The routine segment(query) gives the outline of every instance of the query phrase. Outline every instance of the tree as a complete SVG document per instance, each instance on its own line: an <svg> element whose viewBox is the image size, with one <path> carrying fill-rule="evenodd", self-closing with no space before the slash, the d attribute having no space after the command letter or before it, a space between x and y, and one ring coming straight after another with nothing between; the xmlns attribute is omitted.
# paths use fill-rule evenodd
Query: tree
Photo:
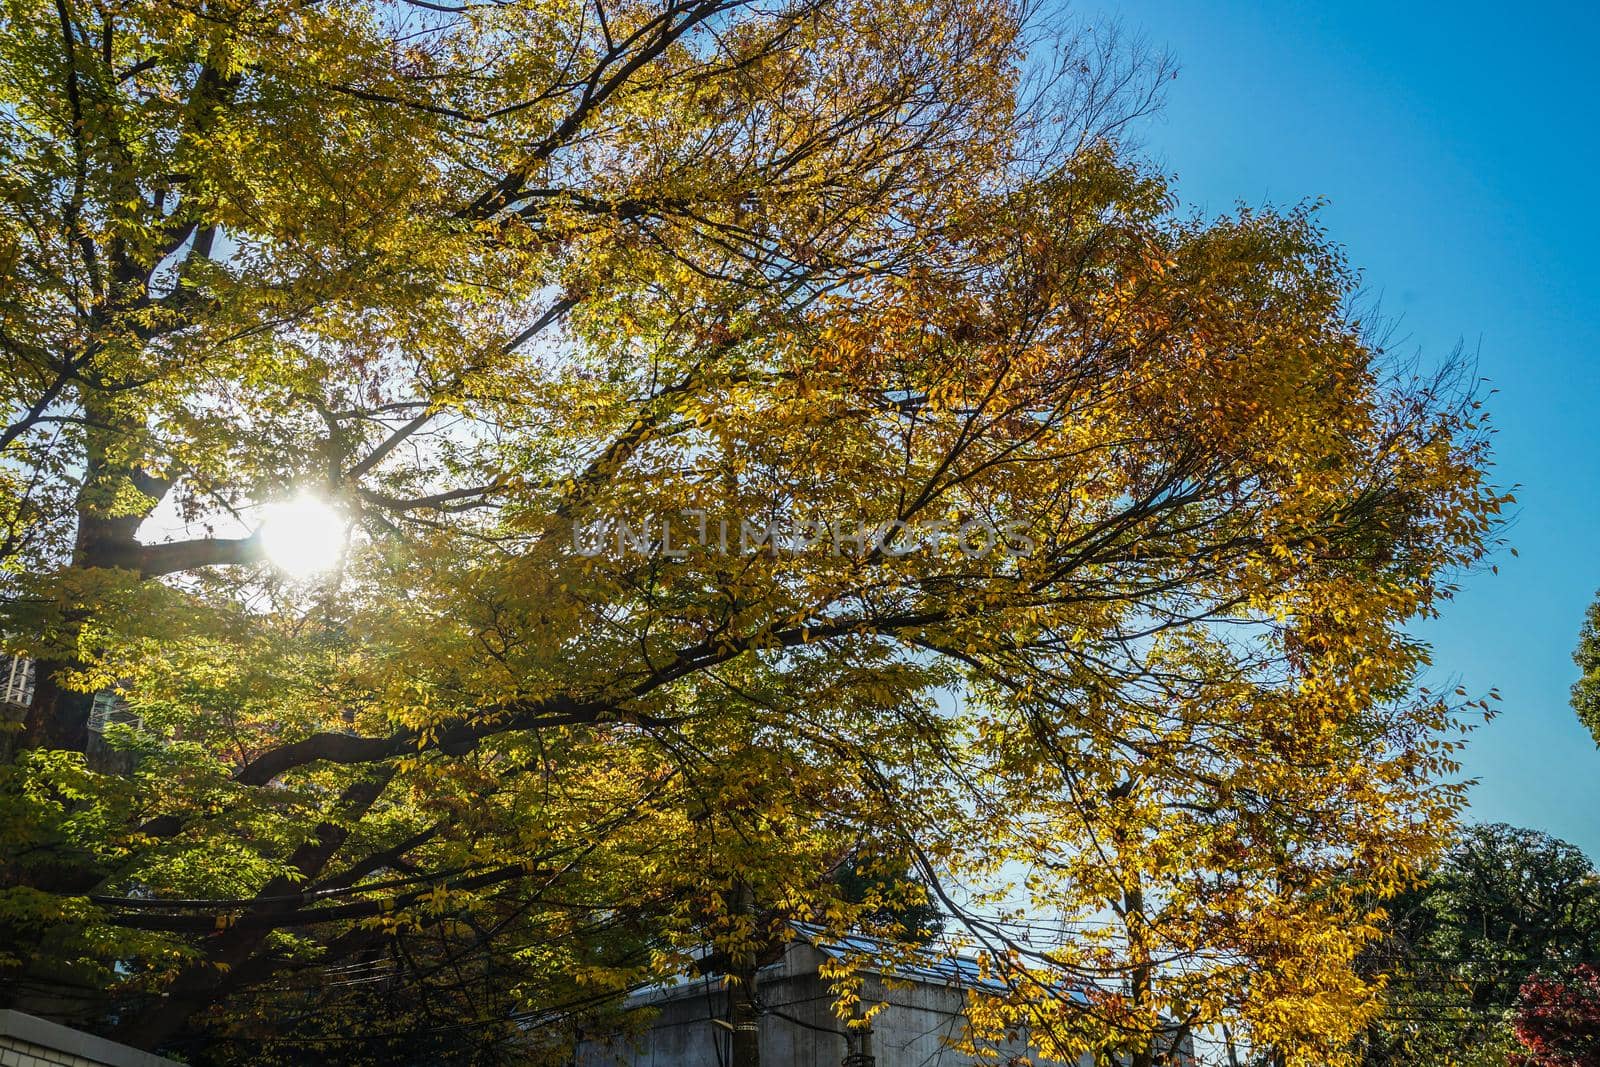
<svg viewBox="0 0 1600 1067"><path fill-rule="evenodd" d="M1600 599L1588 608L1578 646L1574 653L1574 660L1581 672L1581 678L1573 685L1571 699L1572 705L1580 720L1595 736L1600 744Z"/></svg>
<svg viewBox="0 0 1600 1067"><path fill-rule="evenodd" d="M849 855L838 871L837 880L844 900L868 908L860 917L868 934L876 934L890 940L925 946L934 941L944 930L944 914L931 900L929 892L908 869L906 858L876 855L856 850Z"/></svg>
<svg viewBox="0 0 1600 1067"><path fill-rule="evenodd" d="M1540 832L1495 823L1467 827L1443 863L1419 886L1391 902L1387 936L1367 953L1368 967L1389 974L1388 1008L1369 1033L1364 1059L1369 1064L1502 1063L1514 1040L1510 1016L1519 1002L1518 986L1540 971L1600 958L1600 876L1580 849Z"/></svg>
<svg viewBox="0 0 1600 1067"><path fill-rule="evenodd" d="M1524 1051L1513 1060L1521 1067L1594 1067L1600 1063L1600 970L1589 964L1580 964L1561 977L1537 977L1524 985L1519 993L1515 1022L1516 1035Z"/></svg>
<svg viewBox="0 0 1600 1067"><path fill-rule="evenodd" d="M1451 375L1415 377L1367 343L1349 307L1355 278L1308 209L1182 218L1167 183L1119 141L1167 73L1161 60L1104 37L1050 33L1022 7L939 0L521 0L494 4L14 0L0 29L0 227L5 644L38 667L0 778L6 848L0 907L7 1001L201 1062L400 1062L448 1043L460 1061L559 1059L578 1031L609 1024L622 992L717 952L747 960L781 917L848 931L873 904L847 901L830 873L860 845L909 860L952 926L1010 991L976 1007L972 1040L1019 1019L1046 1049L1128 1048L1150 1063L1172 1027L1225 1024L1297 1062L1335 1053L1376 1004L1352 962L1377 913L1350 885L1392 892L1437 848L1460 789L1445 784L1467 702L1410 687L1428 652L1406 632L1484 552L1504 497L1483 480L1488 444L1477 400ZM304 492L329 500L350 527L343 565L326 579L297 583L264 563L259 506ZM89 754L94 694L120 694L140 723L107 731L133 769L119 774ZM1023 938L1002 912L1020 899L1090 927L1063 945Z"/></svg>

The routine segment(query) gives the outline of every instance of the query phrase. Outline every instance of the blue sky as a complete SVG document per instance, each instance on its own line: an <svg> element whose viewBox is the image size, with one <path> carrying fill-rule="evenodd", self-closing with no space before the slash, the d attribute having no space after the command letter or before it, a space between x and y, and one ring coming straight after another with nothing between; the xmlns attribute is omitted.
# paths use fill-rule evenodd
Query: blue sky
<svg viewBox="0 0 1600 1067"><path fill-rule="evenodd" d="M1327 198L1322 218L1398 325L1396 339L1436 360L1462 343L1494 390L1498 483L1518 486L1509 539L1521 556L1497 556L1499 574L1472 574L1440 622L1422 629L1436 649L1432 685L1458 681L1476 694L1497 686L1503 714L1476 734L1465 756L1465 774L1477 778L1470 817L1538 827L1579 845L1600 862L1600 751L1569 709L1568 690L1577 673L1570 656L1585 609L1600 584L1600 267L1600 181L1594 43L1600 36L1600 13L1574 4L1393 5L1384 3L1105 2L1068 9L1091 22L1111 18L1174 56L1180 68L1162 113L1139 129L1147 151L1175 180L1184 203L1217 214L1241 201L1254 205Z"/></svg>

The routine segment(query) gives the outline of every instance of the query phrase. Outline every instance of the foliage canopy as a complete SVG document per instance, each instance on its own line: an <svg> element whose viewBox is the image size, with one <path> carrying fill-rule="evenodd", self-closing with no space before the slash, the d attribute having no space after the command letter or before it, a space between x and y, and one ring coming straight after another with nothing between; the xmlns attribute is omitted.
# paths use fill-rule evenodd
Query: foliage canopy
<svg viewBox="0 0 1600 1067"><path fill-rule="evenodd" d="M1362 955L1368 971L1387 975L1384 1015L1372 1024L1363 1047L1363 1063L1369 1066L1503 1064L1516 1043L1512 1017L1525 983L1600 958L1600 875L1580 849L1545 833L1496 823L1468 826L1423 883L1389 902L1385 936Z"/></svg>
<svg viewBox="0 0 1600 1067"><path fill-rule="evenodd" d="M795 920L842 932L917 901L845 900L835 873L854 854L901 857L1007 991L973 1001L974 1045L1021 1021L1045 1051L1125 1048L1146 1064L1172 1029L1223 1025L1295 1063L1332 1062L1377 1004L1352 963L1376 930L1376 905L1434 853L1460 795L1447 779L1465 700L1412 688L1428 650L1403 628L1449 595L1452 574L1480 559L1503 498L1488 485L1479 405L1455 378L1408 375L1362 338L1351 271L1309 209L1184 218L1166 180L1120 143L1165 68L1103 36L1044 33L1021 6L949 0L506 0L492 3L7 0L0 29L0 361L5 642L38 663L37 693L13 730L4 767L0 974L11 1002L206 1060L395 1062L453 1041L488 1062L559 1057L577 1027L602 1025L621 991L680 969L706 948L747 961ZM258 506L309 488L337 504L352 527L344 565L325 581L292 583L262 562ZM94 693L120 693L140 725L89 730ZM1020 912L1058 916L1081 935L1050 944L1017 933ZM1092 1011L1059 994L1066 983L1097 990Z"/></svg>

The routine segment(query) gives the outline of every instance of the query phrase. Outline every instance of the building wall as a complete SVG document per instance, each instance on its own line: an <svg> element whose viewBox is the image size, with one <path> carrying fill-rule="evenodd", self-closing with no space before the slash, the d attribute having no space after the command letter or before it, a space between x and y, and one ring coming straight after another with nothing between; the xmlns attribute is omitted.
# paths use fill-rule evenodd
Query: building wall
<svg viewBox="0 0 1600 1067"><path fill-rule="evenodd" d="M728 1030L714 1021L726 1017L727 993L719 980L699 980L636 998L636 1003L659 1011L644 1033L581 1044L576 1060L578 1067L727 1067L729 1060ZM794 943L779 962L762 970L759 980L762 1061L773 1067L839 1067L847 1051L844 1027L832 1011L832 995L817 971L823 955L810 945ZM960 988L926 981L889 989L874 976L866 978L865 1000L886 1005L873 1019L872 1044L876 1067L969 1067L979 1062L947 1047L962 1031L965 994ZM1025 1041L1002 1050L1002 1056L1027 1054Z"/></svg>
<svg viewBox="0 0 1600 1067"><path fill-rule="evenodd" d="M0 1067L181 1067L173 1061L14 1010L0 1010Z"/></svg>
<svg viewBox="0 0 1600 1067"><path fill-rule="evenodd" d="M102 1067L96 1061L7 1036L0 1036L0 1067Z"/></svg>

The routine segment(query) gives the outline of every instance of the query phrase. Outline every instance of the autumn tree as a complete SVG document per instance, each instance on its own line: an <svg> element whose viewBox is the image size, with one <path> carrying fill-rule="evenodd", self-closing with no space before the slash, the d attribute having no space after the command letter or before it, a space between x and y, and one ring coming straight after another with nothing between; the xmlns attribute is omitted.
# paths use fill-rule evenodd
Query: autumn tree
<svg viewBox="0 0 1600 1067"><path fill-rule="evenodd" d="M1054 31L1021 6L942 0L507 0L490 4L9 0L0 29L0 347L6 408L0 478L5 650L35 662L35 692L14 717L1 773L0 976L8 1003L206 1062L405 1062L449 1047L460 1062L560 1060L580 1033L611 1025L622 992L718 954L742 960L795 919L843 933L883 902L847 900L832 872L855 850L902 858L1001 991L973 1004L972 1045L1020 1023L1047 1054L1118 1048L1149 1064L1175 1036L1225 1024L1290 1062L1331 1062L1377 1006L1354 958L1377 931L1377 906L1439 848L1460 791L1448 783L1462 702L1411 685L1428 654L1405 624L1433 613L1494 536L1480 406L1452 374L1416 376L1367 342L1349 304L1357 279L1309 209L1186 217L1166 180L1121 143L1167 70L1122 41ZM264 561L263 505L308 495L342 515L342 561L329 575L297 582ZM1051 943L1020 935L1008 909L1054 914L1084 933ZM115 697L137 721L90 730L95 703Z"/></svg>
<svg viewBox="0 0 1600 1067"><path fill-rule="evenodd" d="M1510 1061L1518 1067L1595 1067L1600 1064L1600 970L1591 964L1581 964L1560 975L1538 976L1523 985L1518 997L1514 1026L1522 1050Z"/></svg>

